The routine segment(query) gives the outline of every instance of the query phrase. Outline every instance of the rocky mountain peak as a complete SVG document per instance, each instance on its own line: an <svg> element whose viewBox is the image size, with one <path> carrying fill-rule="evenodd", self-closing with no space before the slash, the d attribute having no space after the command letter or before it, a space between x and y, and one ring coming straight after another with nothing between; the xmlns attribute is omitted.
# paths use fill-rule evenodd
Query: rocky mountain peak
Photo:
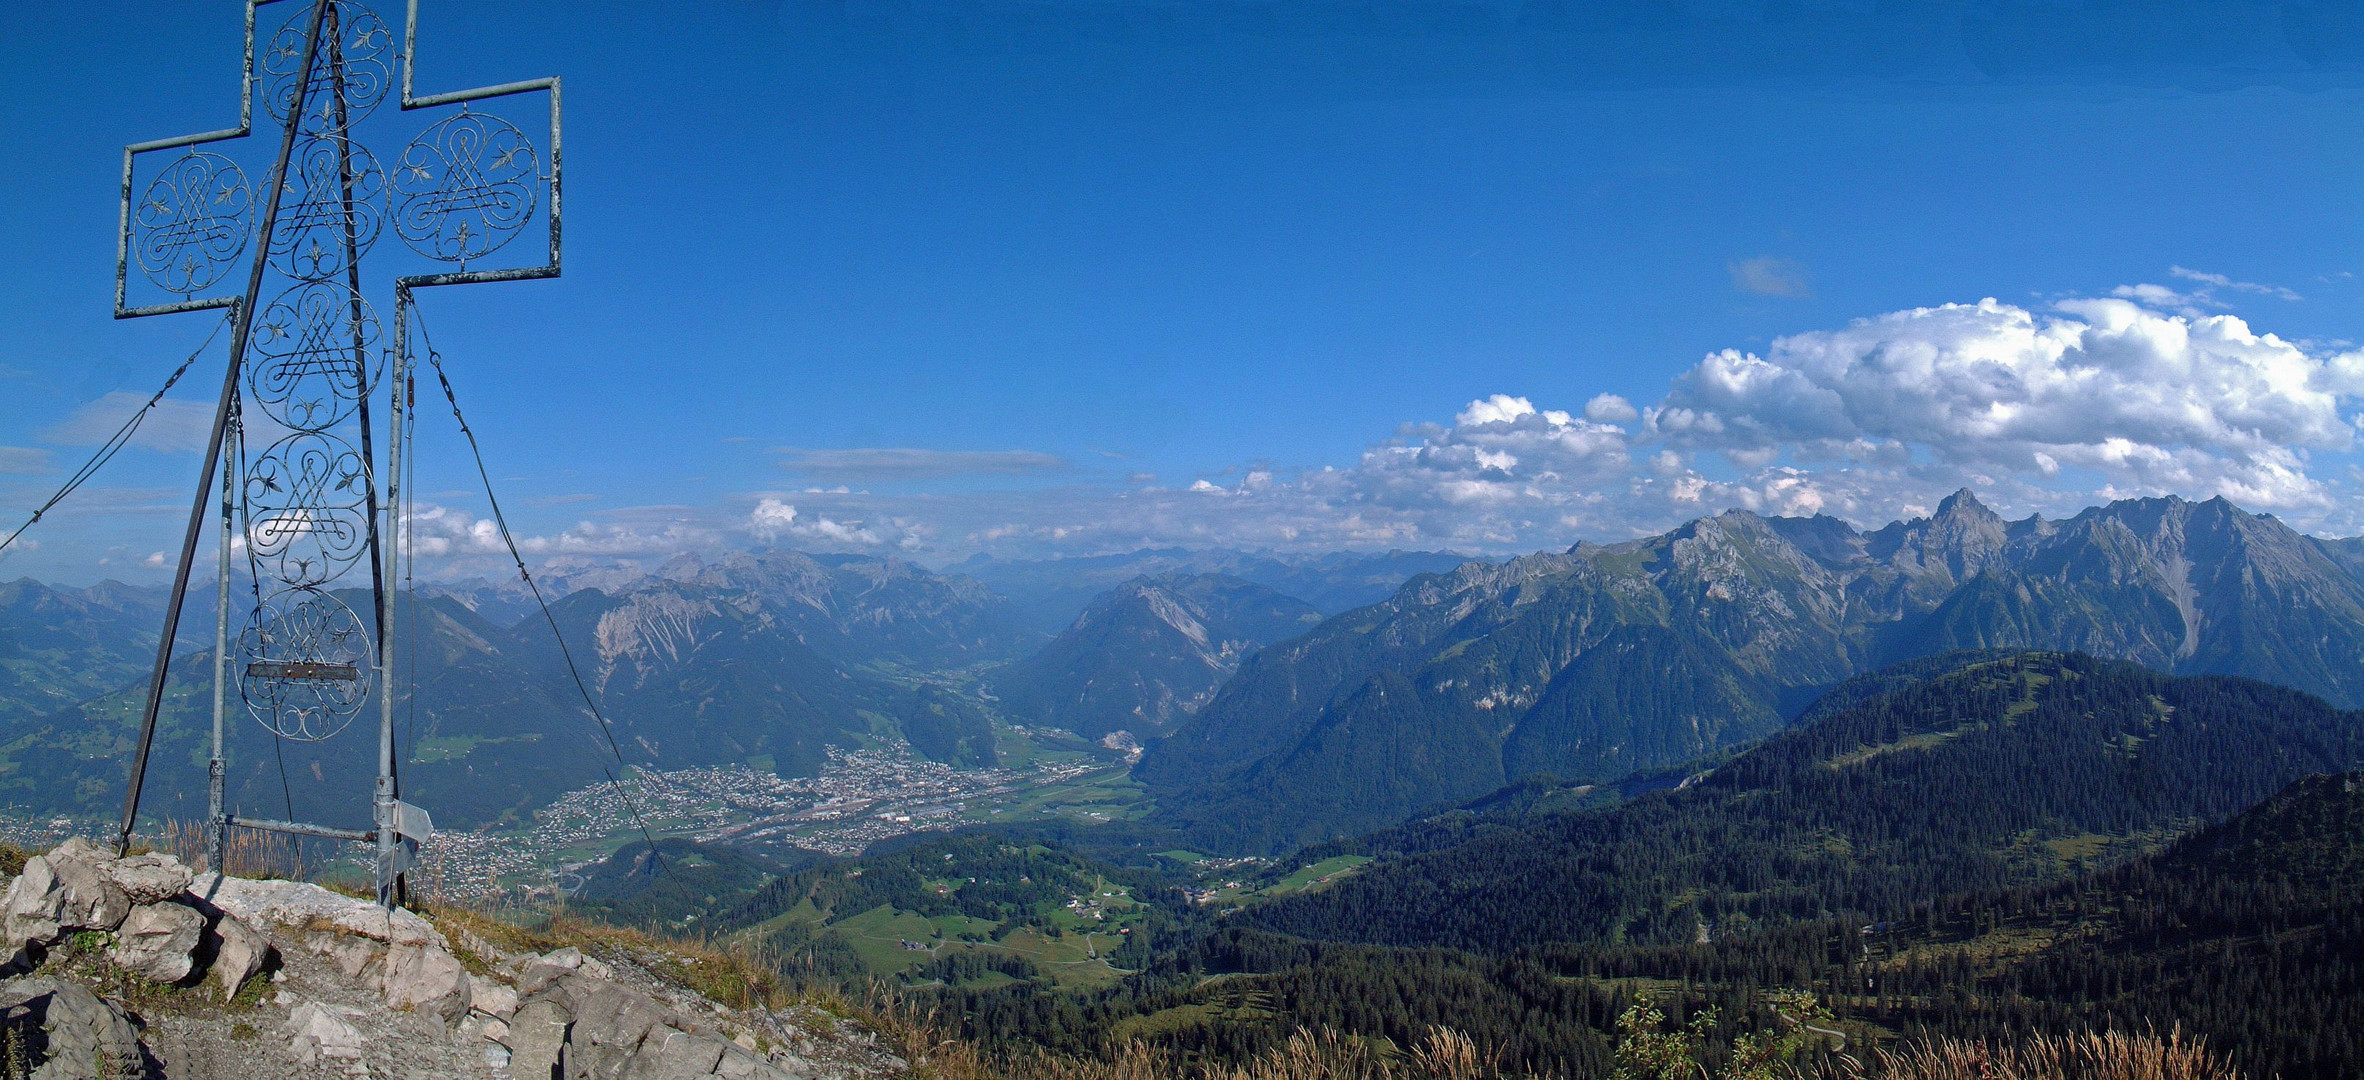
<svg viewBox="0 0 2364 1080"><path fill-rule="evenodd" d="M1970 487L1963 487L1941 501L1931 520L1936 521L1950 521L1961 519L1990 520L1998 523L2002 520L1999 515L1983 504Z"/></svg>

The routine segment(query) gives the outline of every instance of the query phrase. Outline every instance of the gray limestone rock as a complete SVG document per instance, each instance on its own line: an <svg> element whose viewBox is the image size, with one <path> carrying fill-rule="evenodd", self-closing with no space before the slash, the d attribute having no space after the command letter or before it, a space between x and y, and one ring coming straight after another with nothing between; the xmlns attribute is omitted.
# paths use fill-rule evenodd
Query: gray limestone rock
<svg viewBox="0 0 2364 1080"><path fill-rule="evenodd" d="M574 1023L567 1041L567 1080L620 1080L644 1041L656 1029L664 1026L672 1017L669 1011L647 996L616 985L579 977L569 978L566 988L573 998Z"/></svg>
<svg viewBox="0 0 2364 1080"><path fill-rule="evenodd" d="M519 996L516 990L496 979L470 975L471 1008L490 1017L505 1019L515 1014L519 1003Z"/></svg>
<svg viewBox="0 0 2364 1080"><path fill-rule="evenodd" d="M669 1027L656 1027L649 1031L621 1073L624 1080L696 1080L713 1076L728 1044L711 1036L693 1034Z"/></svg>
<svg viewBox="0 0 2364 1080"><path fill-rule="evenodd" d="M151 982L179 983L193 972L205 927L204 915L190 907L168 902L135 907L121 923L117 939L107 956L113 964Z"/></svg>
<svg viewBox="0 0 2364 1080"><path fill-rule="evenodd" d="M4 932L12 945L29 941L54 942L73 930L112 930L128 915L132 905L124 891L85 860L53 854L28 859L23 873L10 884L4 905L0 905L0 932Z"/></svg>
<svg viewBox="0 0 2364 1080"><path fill-rule="evenodd" d="M91 1077L137 1078L146 1075L145 1060L135 1028L119 1010L78 984L45 978L18 978L0 981L0 1031L5 1031L8 1040L26 1051L29 1080L80 1080Z"/></svg>
<svg viewBox="0 0 2364 1080"><path fill-rule="evenodd" d="M436 946L395 944L388 951L384 992L388 1004L397 1009L418 1011L439 1016L447 1023L455 1023L467 1015L471 1000L470 978L464 967L450 953Z"/></svg>
<svg viewBox="0 0 2364 1080"><path fill-rule="evenodd" d="M331 1062L358 1064L364 1056L366 1040L361 1031L351 1022L355 1015L352 1010L315 1002L305 1002L294 1007L289 1014L287 1029L292 1035L290 1049L298 1061L307 1065Z"/></svg>
<svg viewBox="0 0 2364 1080"><path fill-rule="evenodd" d="M509 1046L512 1052L509 1068L510 1074L516 1080L556 1080L563 1050L568 1038L572 1017L559 1002L546 998L525 1002L512 1018Z"/></svg>
<svg viewBox="0 0 2364 1080"><path fill-rule="evenodd" d="M209 931L214 940L211 974L221 986L223 998L226 1002L235 997L244 982L261 972L275 950L268 938L237 917L226 912L219 914Z"/></svg>
<svg viewBox="0 0 2364 1080"><path fill-rule="evenodd" d="M134 906L158 903L185 892L194 879L194 873L173 856L164 854L148 854L94 863L94 868L123 891Z"/></svg>
<svg viewBox="0 0 2364 1080"><path fill-rule="evenodd" d="M529 997L540 992L581 968L585 959L580 951L572 946L527 961L520 972L517 985L520 997Z"/></svg>
<svg viewBox="0 0 2364 1080"><path fill-rule="evenodd" d="M799 1080L791 1074L773 1065L750 1051L734 1045L725 1046L722 1056L713 1070L713 1074L726 1080Z"/></svg>
<svg viewBox="0 0 2364 1080"><path fill-rule="evenodd" d="M311 950L330 959L340 973L349 979L362 980L381 978L385 951L377 942L365 937L346 935L328 929L307 934L303 940Z"/></svg>

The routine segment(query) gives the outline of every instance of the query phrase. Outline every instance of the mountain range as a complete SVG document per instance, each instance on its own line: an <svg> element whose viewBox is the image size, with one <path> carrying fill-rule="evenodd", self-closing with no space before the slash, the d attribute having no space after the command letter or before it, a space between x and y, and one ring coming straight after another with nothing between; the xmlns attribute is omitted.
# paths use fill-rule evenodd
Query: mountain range
<svg viewBox="0 0 2364 1080"><path fill-rule="evenodd" d="M625 763L666 769L739 762L794 775L818 770L830 749L898 739L932 759L969 767L995 763L997 722L1092 726L1085 719L1017 711L978 693L977 680L1054 642L1018 613L1041 594L1011 599L962 574L939 574L898 559L761 551L672 559L649 573L590 568L545 576L549 620L522 583L431 582L396 603L402 642L398 731L405 789L450 827L517 820L561 793L600 781ZM25 580L0 585L0 801L45 812L101 813L120 796L166 591L111 582L77 590ZM231 697L232 801L249 813L351 815L326 792L366 791L375 767L368 737L275 746ZM204 738L210 726L212 591L192 593L159 727L158 761L193 764L153 769L148 804L160 816L196 817L203 812ZM1148 698L1189 703L1202 698L1243 653L1319 616L1310 606L1243 581L1206 580L1174 594L1215 627L1210 667L1146 680L1136 689ZM1329 556L1301 561L1165 552L1148 561L1248 562L1334 591L1371 588L1412 555ZM1168 642L1154 637L1127 644L1121 633L1075 663L1148 671ZM1029 670L1063 678L1062 662L1036 662ZM367 594L346 592L346 603L367 612Z"/></svg>
<svg viewBox="0 0 2364 1080"><path fill-rule="evenodd" d="M2126 499L2059 521L2002 519L1965 490L1945 500L1933 515L1866 532L1834 518L1766 518L1739 510L1697 520L1655 537L1486 563L1414 578L1385 601L1333 617L1303 636L1261 651L1135 770L1158 798L1163 819L1214 849L1272 851L1369 831L1542 774L1570 783L1601 782L1714 754L1777 732L1824 689L1893 661L1971 647L2065 649L2136 662L2164 672L2238 674L2304 690L2344 706L2364 701L2364 576L2356 542L2314 539L2222 500Z"/></svg>

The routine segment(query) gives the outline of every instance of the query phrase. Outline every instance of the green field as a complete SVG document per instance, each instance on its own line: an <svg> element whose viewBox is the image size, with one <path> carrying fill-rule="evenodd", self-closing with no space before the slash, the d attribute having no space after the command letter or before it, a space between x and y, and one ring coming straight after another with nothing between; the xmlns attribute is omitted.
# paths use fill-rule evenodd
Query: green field
<svg viewBox="0 0 2364 1080"><path fill-rule="evenodd" d="M1068 817L1094 822L1137 819L1146 813L1150 805L1142 786L1131 778L1129 767L1119 763L1062 782L972 801L963 820L978 822L1001 823Z"/></svg>
<svg viewBox="0 0 2364 1080"><path fill-rule="evenodd" d="M1372 861L1369 857L1358 855L1341 855L1301 868L1268 887L1259 891L1259 895L1270 898L1317 890Z"/></svg>

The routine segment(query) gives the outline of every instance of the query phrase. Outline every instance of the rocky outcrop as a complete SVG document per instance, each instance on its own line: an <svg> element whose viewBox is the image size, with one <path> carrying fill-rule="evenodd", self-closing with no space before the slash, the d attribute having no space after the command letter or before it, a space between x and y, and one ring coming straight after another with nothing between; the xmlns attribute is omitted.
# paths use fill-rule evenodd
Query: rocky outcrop
<svg viewBox="0 0 2364 1080"><path fill-rule="evenodd" d="M8 1042L26 1056L16 1064L30 1065L29 1080L81 1080L93 1077L141 1077L147 1070L137 1031L123 1011L76 983L55 979L22 977L0 981L0 1028Z"/></svg>
<svg viewBox="0 0 2364 1080"><path fill-rule="evenodd" d="M110 859L104 850L77 837L60 845L54 852L29 858L22 874L11 883L4 901L0 901L0 932L11 946L52 943L71 931L113 929L129 915L132 904L126 892L97 867Z"/></svg>
<svg viewBox="0 0 2364 1080"><path fill-rule="evenodd" d="M751 1017L731 1013L704 999L652 984L635 986L617 969L572 947L543 954L500 958L494 976L479 980L478 1005L466 1025L496 1046L510 1076L570 1080L622 1077L692 1080L711 1076L742 1080L809 1080L860 1075L871 1070L843 1060L834 1063L792 1053L762 1053L759 1046L812 1040L794 1034L772 1013ZM900 1065L889 1056L872 1053L872 1065Z"/></svg>
<svg viewBox="0 0 2364 1080"><path fill-rule="evenodd" d="M905 1071L869 1034L814 1011L730 1010L655 974L678 957L563 948L541 953L507 951L463 929L446 930L410 911L394 911L308 883L196 875L168 855L116 856L77 839L31 859L0 900L0 917L16 953L0 981L0 1037L21 1056L6 1064L9 1076L254 1080L258 1077L372 1077L567 1080L727 1077L736 1080L851 1080ZM130 1009L91 988L122 987L125 978L207 992L127 992ZM262 993L239 993L262 979Z"/></svg>
<svg viewBox="0 0 2364 1080"><path fill-rule="evenodd" d="M73 837L47 853L31 857L0 900L0 933L24 963L37 960L40 953L72 933L95 932L113 935L107 956L118 967L150 982L179 983L218 970L225 1000L265 965L270 949L268 941L239 919L187 891L196 876L171 855L151 854L119 857L83 839Z"/></svg>

